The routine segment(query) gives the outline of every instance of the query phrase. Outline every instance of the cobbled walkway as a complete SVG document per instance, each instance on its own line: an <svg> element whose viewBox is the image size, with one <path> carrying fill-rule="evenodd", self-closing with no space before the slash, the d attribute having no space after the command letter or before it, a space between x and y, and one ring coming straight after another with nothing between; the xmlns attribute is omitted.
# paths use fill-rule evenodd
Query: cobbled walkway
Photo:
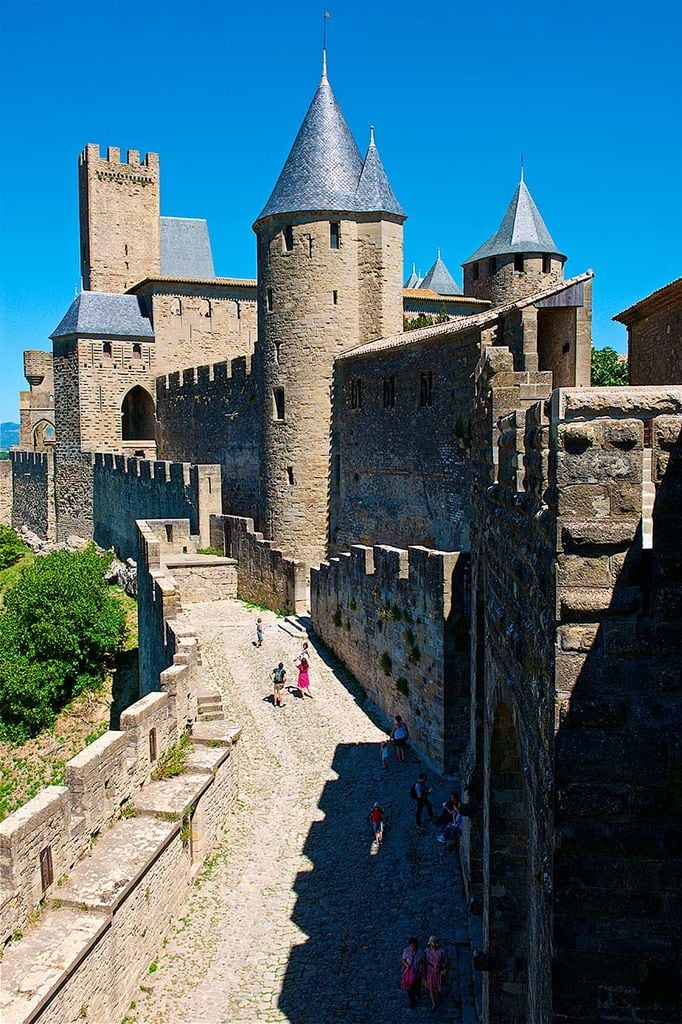
<svg viewBox="0 0 682 1024"><path fill-rule="evenodd" d="M371 717L374 711L350 679L311 644L311 700L285 691L285 708L274 708L269 698L269 671L282 659L293 681L293 665L305 637L271 613L250 611L238 601L195 604L182 615L199 633L204 670L222 689L226 718L242 726L239 802L227 820L222 842L199 877L188 912L177 925L127 1017L128 1024L228 1024L261 1022L377 1024L425 1018L466 1024L473 1019L465 904L458 860L452 853L444 858L433 826L420 833L415 827L410 787L422 765L411 751L405 765L398 765L392 755L388 772L380 769L379 743L382 733ZM425 940L435 932L449 953L451 965L447 996L435 1015L425 994L418 1009L411 1012L399 987L400 955L411 933ZM367 814L376 799L386 811L387 829L383 849L375 850ZM434 809L447 797L448 785L429 772ZM261 614L267 631L262 649L253 646L255 615Z"/></svg>

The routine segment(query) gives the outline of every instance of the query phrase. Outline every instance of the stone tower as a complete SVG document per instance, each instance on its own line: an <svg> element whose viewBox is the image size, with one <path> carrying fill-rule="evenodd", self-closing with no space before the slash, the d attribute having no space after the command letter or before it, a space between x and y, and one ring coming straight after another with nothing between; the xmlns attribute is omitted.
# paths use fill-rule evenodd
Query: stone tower
<svg viewBox="0 0 682 1024"><path fill-rule="evenodd" d="M79 157L79 195L82 281L84 290L123 292L144 278L158 275L160 271L160 238L159 159L157 154L148 153L142 163L138 151L128 150L126 163L121 162L119 148L108 147L106 159L101 158L99 145L88 144Z"/></svg>
<svg viewBox="0 0 682 1024"><path fill-rule="evenodd" d="M256 356L260 399L261 433L260 513L262 530L274 542L307 563L319 562L326 554L328 523L328 477L330 469L330 426L333 359L338 354L363 342L402 331L403 212L389 184L372 133L364 161L329 84L324 60L321 81L270 198L254 225L258 243L258 337Z"/></svg>
<svg viewBox="0 0 682 1024"><path fill-rule="evenodd" d="M563 267L567 257L559 252L525 183L522 170L519 184L497 232L464 263L464 295L489 300L496 306L514 301L558 284L563 280Z"/></svg>

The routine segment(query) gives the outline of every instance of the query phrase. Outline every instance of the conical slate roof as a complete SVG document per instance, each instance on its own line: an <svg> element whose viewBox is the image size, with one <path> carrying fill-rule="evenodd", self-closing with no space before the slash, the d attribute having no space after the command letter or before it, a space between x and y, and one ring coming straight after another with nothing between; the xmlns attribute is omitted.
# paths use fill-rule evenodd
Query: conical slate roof
<svg viewBox="0 0 682 1024"><path fill-rule="evenodd" d="M441 258L439 249L437 254L437 258L434 263L418 286L424 289L429 289L441 295L459 295L463 294L461 289L457 284L448 270Z"/></svg>
<svg viewBox="0 0 682 1024"><path fill-rule="evenodd" d="M420 282L420 278L417 274L415 264L413 263L411 274L405 282L404 287L407 289L413 289L418 287Z"/></svg>
<svg viewBox="0 0 682 1024"><path fill-rule="evenodd" d="M372 138L364 161L327 79L325 59L322 78L271 195L256 222L270 216L303 211L384 212L405 216L392 191L375 145Z"/></svg>
<svg viewBox="0 0 682 1024"><path fill-rule="evenodd" d="M566 258L559 250L551 236L535 203L522 177L497 232L465 261L463 265L488 257L519 252L538 252L557 255Z"/></svg>

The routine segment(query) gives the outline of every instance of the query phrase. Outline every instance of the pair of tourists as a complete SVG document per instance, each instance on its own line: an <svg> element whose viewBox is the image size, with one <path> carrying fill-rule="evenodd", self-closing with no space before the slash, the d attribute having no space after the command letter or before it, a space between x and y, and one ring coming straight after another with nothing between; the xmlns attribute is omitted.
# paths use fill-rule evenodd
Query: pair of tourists
<svg viewBox="0 0 682 1024"><path fill-rule="evenodd" d="M436 1009L447 980L447 966L445 953L435 935L429 937L425 952L419 948L419 940L415 937L410 938L406 947L403 951L401 962L401 987L407 994L409 1004L412 1008L416 1007L423 986L430 994L432 1009Z"/></svg>
<svg viewBox="0 0 682 1024"><path fill-rule="evenodd" d="M302 649L295 663L297 671L297 688L301 697L306 693L312 698L310 690L309 667L309 660L310 656L308 643L304 642ZM273 690L273 702L275 706L283 707L282 699L287 679L287 673L283 662L279 662L278 666L272 670Z"/></svg>

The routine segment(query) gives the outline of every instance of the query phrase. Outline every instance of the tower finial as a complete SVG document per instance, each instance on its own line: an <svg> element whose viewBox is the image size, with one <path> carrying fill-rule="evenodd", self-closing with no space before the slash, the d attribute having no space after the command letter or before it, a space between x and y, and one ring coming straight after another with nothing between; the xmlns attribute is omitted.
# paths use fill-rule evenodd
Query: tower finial
<svg viewBox="0 0 682 1024"><path fill-rule="evenodd" d="M323 40L322 63L322 80L327 81L327 63L326 40L326 35L327 21L331 16L330 12L326 11L323 11Z"/></svg>
<svg viewBox="0 0 682 1024"><path fill-rule="evenodd" d="M440 259L441 257L441 249L439 246L437 249L437 259Z"/></svg>
<svg viewBox="0 0 682 1024"><path fill-rule="evenodd" d="M375 131L374 125L370 125L370 140L369 145L371 146L375 145L374 131Z"/></svg>
<svg viewBox="0 0 682 1024"><path fill-rule="evenodd" d="M522 152L521 154L520 179L521 182L525 181L524 180L524 156Z"/></svg>

